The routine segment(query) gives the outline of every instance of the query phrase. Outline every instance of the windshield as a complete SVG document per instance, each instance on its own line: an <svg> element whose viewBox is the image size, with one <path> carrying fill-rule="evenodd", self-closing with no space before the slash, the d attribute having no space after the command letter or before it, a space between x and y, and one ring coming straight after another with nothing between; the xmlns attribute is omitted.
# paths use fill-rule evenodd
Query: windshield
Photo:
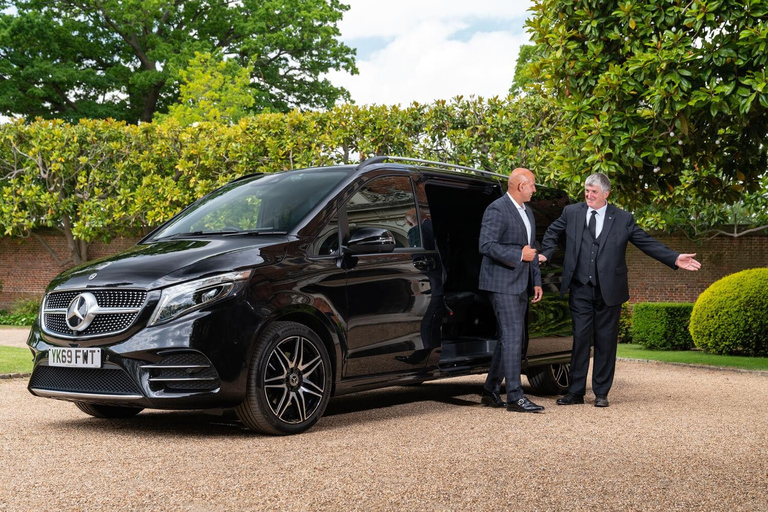
<svg viewBox="0 0 768 512"><path fill-rule="evenodd" d="M153 236L152 241L163 238L215 234L288 233L326 196L349 174L342 170L327 171L307 170L262 175L229 184L213 192L180 214L161 230Z"/></svg>

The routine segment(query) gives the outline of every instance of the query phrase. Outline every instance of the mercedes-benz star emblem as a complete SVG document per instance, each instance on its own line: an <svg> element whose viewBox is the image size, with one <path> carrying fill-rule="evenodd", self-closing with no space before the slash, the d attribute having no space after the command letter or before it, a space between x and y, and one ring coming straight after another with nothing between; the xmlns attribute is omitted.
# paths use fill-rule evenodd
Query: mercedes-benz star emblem
<svg viewBox="0 0 768 512"><path fill-rule="evenodd" d="M66 317L66 322L69 328L75 331L83 331L90 325L94 318L98 309L98 305L96 297L93 294L85 292L80 294L74 298L68 307Z"/></svg>

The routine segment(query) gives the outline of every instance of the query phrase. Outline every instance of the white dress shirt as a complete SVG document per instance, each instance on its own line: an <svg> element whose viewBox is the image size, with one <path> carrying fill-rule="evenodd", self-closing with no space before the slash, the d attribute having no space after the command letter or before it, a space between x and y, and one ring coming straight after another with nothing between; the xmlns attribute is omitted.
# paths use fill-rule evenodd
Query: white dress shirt
<svg viewBox="0 0 768 512"><path fill-rule="evenodd" d="M514 206L520 215L523 221L526 228L527 236L528 243L530 244L531 238L531 225L524 205L520 205L514 200L510 194L506 194L511 200Z"/></svg>
<svg viewBox="0 0 768 512"><path fill-rule="evenodd" d="M598 209L588 208L585 220L587 227L588 227L592 211L596 211L597 213L595 217L596 219L596 237L599 237L603 227L605 219L606 212L608 204L606 203L604 206Z"/></svg>

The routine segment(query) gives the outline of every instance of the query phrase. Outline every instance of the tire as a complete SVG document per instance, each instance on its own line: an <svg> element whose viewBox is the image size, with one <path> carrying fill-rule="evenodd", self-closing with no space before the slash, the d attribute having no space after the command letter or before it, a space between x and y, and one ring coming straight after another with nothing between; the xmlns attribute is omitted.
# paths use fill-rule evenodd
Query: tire
<svg viewBox="0 0 768 512"><path fill-rule="evenodd" d="M81 402L75 402L75 406L83 412L91 416L98 418L109 418L113 419L130 418L135 416L143 410L143 408L135 407L112 406L104 405L92 404Z"/></svg>
<svg viewBox="0 0 768 512"><path fill-rule="evenodd" d="M536 394L547 395L554 395L567 393L570 383L570 363L556 364L532 367L527 370L527 375L529 383Z"/></svg>
<svg viewBox="0 0 768 512"><path fill-rule="evenodd" d="M311 428L323 414L330 398L332 373L328 351L319 336L305 325L294 322L275 322L259 338L250 366L245 400L236 409L237 415L246 426L263 434L276 435L300 434Z"/></svg>

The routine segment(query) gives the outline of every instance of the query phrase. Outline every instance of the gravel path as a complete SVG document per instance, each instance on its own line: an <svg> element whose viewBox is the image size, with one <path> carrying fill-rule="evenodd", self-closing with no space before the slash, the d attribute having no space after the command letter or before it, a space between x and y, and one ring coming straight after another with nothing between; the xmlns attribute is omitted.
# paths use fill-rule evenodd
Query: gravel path
<svg viewBox="0 0 768 512"><path fill-rule="evenodd" d="M0 510L359 510L768 510L768 409L762 401L768 393L768 379L766 375L621 361L609 408L603 410L590 405L558 407L550 397L531 397L548 408L540 415L509 413L479 406L477 394L483 380L482 375L364 393L332 400L326 416L307 434L283 438L258 436L242 429L235 421L195 412L144 412L132 420L100 420L87 417L69 403L32 397L26 390L26 378L0 382L0 449L3 477L0 481Z"/></svg>
<svg viewBox="0 0 768 512"><path fill-rule="evenodd" d="M29 336L30 327L22 327L0 326L0 346L4 346L21 347L26 348L26 343Z"/></svg>

